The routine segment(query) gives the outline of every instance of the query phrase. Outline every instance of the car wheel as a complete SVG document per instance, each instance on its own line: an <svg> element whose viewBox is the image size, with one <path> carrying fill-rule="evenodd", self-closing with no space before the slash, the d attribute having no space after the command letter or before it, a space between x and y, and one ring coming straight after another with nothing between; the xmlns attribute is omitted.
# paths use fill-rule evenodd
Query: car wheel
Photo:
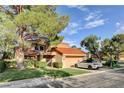
<svg viewBox="0 0 124 93"><path fill-rule="evenodd" d="M78 66L76 63L75 65L76 69Z"/></svg>
<svg viewBox="0 0 124 93"><path fill-rule="evenodd" d="M100 68L98 67L95 69L98 70Z"/></svg>
<svg viewBox="0 0 124 93"><path fill-rule="evenodd" d="M92 66L89 65L88 68L90 71L92 68Z"/></svg>

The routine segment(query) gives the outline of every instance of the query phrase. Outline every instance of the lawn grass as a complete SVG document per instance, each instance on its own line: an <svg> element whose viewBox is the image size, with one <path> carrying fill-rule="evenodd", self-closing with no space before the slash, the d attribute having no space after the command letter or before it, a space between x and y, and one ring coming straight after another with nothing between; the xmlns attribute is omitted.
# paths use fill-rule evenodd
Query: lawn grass
<svg viewBox="0 0 124 93"><path fill-rule="evenodd" d="M43 71L33 70L29 69L20 71L21 70L13 69L7 69L5 72L1 73L0 74L0 82L5 82L17 80L25 79L37 77L41 77L45 75L44 74Z"/></svg>
<svg viewBox="0 0 124 93"><path fill-rule="evenodd" d="M81 74L88 73L87 71L76 69L67 68L65 69L56 69L58 70L52 69L28 69L20 71L21 70L13 69L7 69L5 72L1 73L0 74L0 82L6 82L25 79L31 78L42 77L47 76L55 78L59 78L71 76L77 75Z"/></svg>
<svg viewBox="0 0 124 93"><path fill-rule="evenodd" d="M88 71L81 69L69 68L65 68L61 70L71 74L71 76L82 74L88 73Z"/></svg>

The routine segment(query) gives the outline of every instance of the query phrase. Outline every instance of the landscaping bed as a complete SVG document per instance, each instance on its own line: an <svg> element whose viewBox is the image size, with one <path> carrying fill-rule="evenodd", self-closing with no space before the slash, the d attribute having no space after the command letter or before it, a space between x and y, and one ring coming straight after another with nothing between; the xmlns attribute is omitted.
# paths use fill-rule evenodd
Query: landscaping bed
<svg viewBox="0 0 124 93"><path fill-rule="evenodd" d="M38 68L40 69L29 69L23 70L11 69L7 69L5 72L1 73L0 74L0 82L6 82L25 79L31 78L42 77L47 76L55 78L59 78L71 76L82 74L88 73L88 71L76 69L69 68L63 69L55 69L57 70L53 69L44 69Z"/></svg>

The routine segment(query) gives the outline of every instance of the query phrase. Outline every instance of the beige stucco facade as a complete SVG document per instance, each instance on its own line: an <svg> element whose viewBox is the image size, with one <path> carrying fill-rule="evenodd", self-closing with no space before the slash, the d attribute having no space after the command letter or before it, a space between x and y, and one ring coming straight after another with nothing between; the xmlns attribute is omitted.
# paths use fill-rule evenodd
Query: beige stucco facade
<svg viewBox="0 0 124 93"><path fill-rule="evenodd" d="M51 58L52 62L52 63L57 62L62 62L63 66L62 64L62 68L69 68L75 66L75 64L81 61L86 59L87 55L87 54L81 51L80 49L76 48L72 48L68 45L70 44L64 43L60 43L62 44L58 44L57 47L53 48L51 52L53 53L50 55L53 55L52 60Z"/></svg>
<svg viewBox="0 0 124 93"><path fill-rule="evenodd" d="M63 64L63 68L67 68L74 67L76 63L77 63L85 59L85 57L81 56L63 56L63 61L62 59Z"/></svg>
<svg viewBox="0 0 124 93"><path fill-rule="evenodd" d="M78 56L79 55L63 55L57 52L52 53L55 55L52 59L53 64L55 62L62 62L63 65L62 68L67 68L74 67L76 63L80 62L81 61L86 59L86 56L82 55Z"/></svg>

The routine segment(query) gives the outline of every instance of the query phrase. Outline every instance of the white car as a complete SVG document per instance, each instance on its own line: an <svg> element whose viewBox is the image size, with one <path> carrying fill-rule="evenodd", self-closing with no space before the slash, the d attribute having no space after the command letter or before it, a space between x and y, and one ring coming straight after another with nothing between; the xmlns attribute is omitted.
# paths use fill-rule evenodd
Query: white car
<svg viewBox="0 0 124 93"><path fill-rule="evenodd" d="M96 69L98 69L102 67L103 66L102 63L101 63L97 61L89 61L85 60L83 61L82 61L76 64L75 66L81 68Z"/></svg>

